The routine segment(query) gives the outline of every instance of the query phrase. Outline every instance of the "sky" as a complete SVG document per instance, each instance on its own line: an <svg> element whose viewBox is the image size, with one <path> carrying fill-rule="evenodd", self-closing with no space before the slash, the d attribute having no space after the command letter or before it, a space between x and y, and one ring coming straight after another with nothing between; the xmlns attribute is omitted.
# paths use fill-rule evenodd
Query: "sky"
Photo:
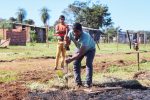
<svg viewBox="0 0 150 100"><path fill-rule="evenodd" d="M110 14L111 12L111 17L115 27L119 27L124 30L150 30L150 20L149 22L150 14L150 0L100 0L101 3L108 6L109 10ZM23 8L26 10L27 14L26 19L32 19L34 20L36 25L38 26L42 26L43 24L40 17L40 10L44 7L46 7L51 11L49 12L50 16L49 25L53 25L54 23L62 13L63 10L70 4L74 2L74 0L0 0L0 18L8 19L11 17L17 17L16 13L19 8ZM82 1L86 1L84 0L79 0Z"/></svg>

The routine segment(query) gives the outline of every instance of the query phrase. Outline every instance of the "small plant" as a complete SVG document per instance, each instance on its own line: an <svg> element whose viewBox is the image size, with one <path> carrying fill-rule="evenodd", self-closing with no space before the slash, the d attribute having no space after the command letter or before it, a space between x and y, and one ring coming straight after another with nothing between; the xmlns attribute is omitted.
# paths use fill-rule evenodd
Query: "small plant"
<svg viewBox="0 0 150 100"><path fill-rule="evenodd" d="M56 73L58 77L59 78L63 78L64 74L63 71L59 70L57 71L56 72Z"/></svg>
<svg viewBox="0 0 150 100"><path fill-rule="evenodd" d="M62 86L66 85L67 80L66 79L65 73L63 71L59 70L56 72L56 74L60 84L58 85L64 85Z"/></svg>

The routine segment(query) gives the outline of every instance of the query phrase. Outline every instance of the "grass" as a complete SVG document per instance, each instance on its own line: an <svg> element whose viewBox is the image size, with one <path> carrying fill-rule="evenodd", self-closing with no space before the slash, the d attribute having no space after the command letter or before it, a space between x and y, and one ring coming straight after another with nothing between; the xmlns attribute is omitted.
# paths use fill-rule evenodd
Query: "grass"
<svg viewBox="0 0 150 100"><path fill-rule="evenodd" d="M0 60L10 60L26 58L33 57L40 57L51 56L55 56L56 52L56 42L50 42L49 47L48 47L46 43L36 43L35 46L31 46L29 42L26 46L9 46L9 48L8 49L4 49L0 48ZM110 44L99 43L101 51L100 49L99 51L97 47L96 54L106 54L110 53L125 52L131 52L135 50L130 50L128 45L126 44L119 44L118 47L118 51L117 48L116 43L108 43ZM139 50L143 51L150 50L150 46L147 45L146 47L143 45L141 45L141 49ZM73 42L71 46L70 45L71 50L68 52L66 53L70 54L74 53L75 45L74 47Z"/></svg>
<svg viewBox="0 0 150 100"><path fill-rule="evenodd" d="M112 81L114 81L110 79L113 78L120 80L134 80L133 78L134 74L138 72L138 69L137 64L133 64L133 65L118 67L119 66L112 66L108 67L107 71L103 72L102 71L96 72L93 73L93 82L104 83L111 80ZM150 66L149 68L150 62L145 62L147 63L140 63L140 71L146 71L144 70L149 71L150 71ZM142 85L146 86L150 86L150 80L146 79L148 80L138 80ZM82 79L85 80L86 78L86 73L82 74Z"/></svg>
<svg viewBox="0 0 150 100"><path fill-rule="evenodd" d="M41 57L50 56L54 56L56 52L55 44L51 43L53 44L50 44L49 49L46 44L42 43L44 44L37 44L34 46L30 46L30 44L27 44L27 46L9 46L9 49L0 49L0 56L1 56L0 60L10 60L19 59L33 57Z"/></svg>
<svg viewBox="0 0 150 100"><path fill-rule="evenodd" d="M17 76L16 75L17 73L13 71L0 70L0 82L7 82L5 83L10 82L16 80L17 80Z"/></svg>
<svg viewBox="0 0 150 100"><path fill-rule="evenodd" d="M47 84L36 82L31 82L33 83L28 83L27 86L29 88L32 90L45 90L49 89L49 86Z"/></svg>
<svg viewBox="0 0 150 100"><path fill-rule="evenodd" d="M3 39L3 35L4 34L0 33L0 40Z"/></svg>
<svg viewBox="0 0 150 100"><path fill-rule="evenodd" d="M150 72L150 68L149 65L150 67L150 62L148 62L140 64L140 69L143 70L149 70Z"/></svg>
<svg viewBox="0 0 150 100"><path fill-rule="evenodd" d="M29 42L26 46L9 46L9 48L8 49L4 49L0 48L0 60L7 60L24 59L22 58L27 59L31 57L41 57L54 56L55 58L56 50L56 43L54 42L50 42L49 47L44 43L36 43L35 46L31 46ZM96 54L114 54L112 55L107 57L107 56L101 58L101 56L99 57L95 57L94 63L99 63L103 61L108 62L117 61L115 60L131 61L135 61L136 63L136 54L125 55L119 54L118 55L114 53L124 52L122 53L130 52L134 52L134 50L133 49L129 49L129 46L126 44L119 44L118 47L118 51L117 48L117 44L115 43L103 44L105 43L100 43L100 50L97 49ZM138 72L137 71L137 64L131 64L133 65L119 67L117 66L112 66L107 69L107 72L98 72L94 73L93 78L94 81L98 81L100 82L104 81L106 77L104 76L109 76L114 77L119 79L128 80L133 78L134 73ZM17 80L17 72L12 71L10 70L8 71L0 70L0 82L10 82L16 80ZM49 80L49 82L44 84L44 83L33 82L33 83L28 84L28 87L32 88L34 91L34 89L49 88L49 86L56 85L54 84L58 83L58 79L54 80ZM144 63L140 63L140 66L141 70L150 70L150 62L146 62ZM147 45L140 45L140 51L150 51L150 48L149 44ZM70 54L74 53L75 46L73 44L70 46L71 50L67 53ZM140 53L140 57L141 57L149 58L149 56L146 52L144 53ZM85 80L85 72L82 76L83 80ZM69 68L72 69L72 64L69 64ZM85 60L82 62L84 66L85 64ZM150 84L149 83L146 79L146 84ZM61 73L57 73L61 75L62 77Z"/></svg>

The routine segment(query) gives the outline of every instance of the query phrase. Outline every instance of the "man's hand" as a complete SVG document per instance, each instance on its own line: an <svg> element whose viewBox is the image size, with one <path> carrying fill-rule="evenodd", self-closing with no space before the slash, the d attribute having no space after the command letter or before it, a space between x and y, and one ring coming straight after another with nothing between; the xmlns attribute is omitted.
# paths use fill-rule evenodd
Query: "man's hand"
<svg viewBox="0 0 150 100"><path fill-rule="evenodd" d="M82 46L79 51L80 52L76 52L73 56L66 59L65 61L67 64L72 62L74 60L78 59L85 54L85 48L87 47L83 46Z"/></svg>
<svg viewBox="0 0 150 100"><path fill-rule="evenodd" d="M69 46L71 42L69 39L69 38L66 34L64 37L64 42L66 50L70 50Z"/></svg>
<svg viewBox="0 0 150 100"><path fill-rule="evenodd" d="M72 62L74 60L70 57L68 58L64 61L68 64Z"/></svg>
<svg viewBox="0 0 150 100"><path fill-rule="evenodd" d="M69 46L71 42L68 36L66 34L64 37L65 44L68 46Z"/></svg>

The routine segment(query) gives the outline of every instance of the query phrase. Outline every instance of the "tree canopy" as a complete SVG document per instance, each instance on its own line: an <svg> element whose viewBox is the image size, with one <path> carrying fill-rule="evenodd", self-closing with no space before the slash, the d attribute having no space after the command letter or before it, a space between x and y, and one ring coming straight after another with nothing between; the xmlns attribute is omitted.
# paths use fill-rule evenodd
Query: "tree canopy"
<svg viewBox="0 0 150 100"><path fill-rule="evenodd" d="M110 16L110 13L108 11L108 7L105 5L100 4L99 2L97 3L91 3L90 1L88 2L75 1L74 3L69 5L68 8L67 8L63 11L64 15L65 15L70 18L65 18L68 20L66 21L71 21L71 22L75 21L76 22L80 22L83 26L87 27L96 28L98 29L104 27L110 26L112 24L112 20ZM72 19L74 20L71 20Z"/></svg>
<svg viewBox="0 0 150 100"><path fill-rule="evenodd" d="M25 18L27 14L25 10L23 8L19 8L17 12L16 11L18 22L22 23Z"/></svg>
<svg viewBox="0 0 150 100"><path fill-rule="evenodd" d="M10 22L16 22L17 20L17 18L11 17L9 19Z"/></svg>
<svg viewBox="0 0 150 100"><path fill-rule="evenodd" d="M33 25L35 24L34 20L30 19L26 20L24 20L25 25L26 24Z"/></svg>
<svg viewBox="0 0 150 100"><path fill-rule="evenodd" d="M41 19L44 24L45 25L46 25L48 20L49 20L50 17L49 12L50 10L45 7L41 9Z"/></svg>
<svg viewBox="0 0 150 100"><path fill-rule="evenodd" d="M4 28L11 29L12 28L12 24L10 23L11 22L5 19L1 19L0 22L0 29L4 29L2 28L6 29Z"/></svg>

